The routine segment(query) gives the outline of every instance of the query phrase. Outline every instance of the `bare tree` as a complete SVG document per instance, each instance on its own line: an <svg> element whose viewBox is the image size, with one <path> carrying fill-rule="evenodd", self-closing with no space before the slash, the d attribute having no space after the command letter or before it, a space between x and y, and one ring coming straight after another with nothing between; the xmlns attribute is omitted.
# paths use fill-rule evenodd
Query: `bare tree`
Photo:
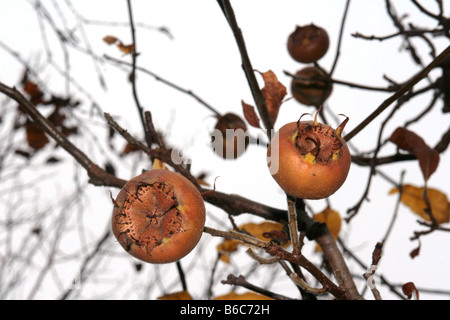
<svg viewBox="0 0 450 320"><path fill-rule="evenodd" d="M76 1L27 1L0 4L35 15L34 25L21 32L20 21L8 32L14 37L0 37L0 51L19 73L0 79L1 104L0 115L0 223L2 238L0 249L0 298L5 299L107 299L111 298L154 299L178 292L196 299L212 299L228 292L255 292L261 296L276 299L369 299L425 297L449 297L450 288L439 281L422 282L415 273L405 273L409 280L395 278L396 270L382 267L385 260L403 270L425 255L426 267L450 261L446 250L433 251L429 246L443 246L448 237L449 203L444 193L434 189L432 177L445 174L449 134L450 20L443 1L409 1L408 12L397 11L395 0L377 4L393 27L388 35L348 29L348 20L360 14L351 0L338 2L342 10L332 14L334 32L329 32L332 43L327 59L311 63L328 74L324 81L305 79L277 63L279 51L288 54L285 47L274 50L273 59L262 63L255 48L274 48L263 33L261 39L245 37L251 22L241 18L240 4L224 0L213 2L215 26L201 25L202 35L192 34L190 39L179 39L169 25L155 26L142 20L143 2L126 0L117 8L104 1L105 20L99 20L80 10ZM157 163L183 175L199 189L207 208L207 220L201 241L190 255L172 264L152 265L133 258L122 249L110 230L115 196L128 180ZM342 136L351 149L353 175L336 195L323 200L297 199L280 190L266 169L266 153L273 131L288 121L297 121L303 114L317 112L321 122L336 126L339 113L346 113L353 128ZM223 44L236 55L215 60L215 65L228 58L236 64L235 79L226 79L219 66L199 65L159 69L158 59L176 60L185 52L175 51L157 53L154 38L170 43L199 41L220 51ZM392 49L392 42L400 46L399 57L365 56L367 68L387 61L410 66L409 70L386 69L377 86L345 75L352 72L340 69L343 60L358 56L345 45L349 38L363 46ZM212 127L231 112L238 114L250 145L243 154L226 160L214 154L210 144ZM302 80L302 88L333 87L332 97L315 106L300 105L288 92L279 92L294 80ZM229 81L241 89L233 107L228 107ZM346 91L349 106L341 111L332 98ZM375 239L363 232L379 219ZM414 245L413 250L395 245L399 237ZM260 187L264 184L275 197L268 203ZM229 39L206 37L209 27L213 33L229 35ZM327 209L334 213L337 222L322 220ZM309 1L300 1L297 5L311 11ZM186 47L202 56L204 48ZM284 44L289 34L275 34ZM200 84L204 84L205 92L190 89ZM399 232L408 223L409 236ZM359 245L372 255L361 255ZM405 177L412 172L414 186ZM417 213L402 217L402 210ZM364 101L352 101L352 93ZM20 45L10 41L19 36ZM282 19L274 14L270 22ZM401 256L401 264L391 260ZM157 4L146 4L157 11ZM191 16L181 23L189 25ZM401 71L406 78L397 80ZM32 54L22 47L28 44ZM384 195L377 189L382 184Z"/></svg>

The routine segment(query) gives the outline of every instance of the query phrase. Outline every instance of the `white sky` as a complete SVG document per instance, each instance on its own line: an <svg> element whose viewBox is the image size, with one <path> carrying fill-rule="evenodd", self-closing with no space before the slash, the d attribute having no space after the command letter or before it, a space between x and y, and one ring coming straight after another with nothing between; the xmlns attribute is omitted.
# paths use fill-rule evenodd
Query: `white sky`
<svg viewBox="0 0 450 320"><path fill-rule="evenodd" d="M134 21L156 26L166 26L174 37L173 41L159 31L137 28L138 64L187 89L190 89L221 112L229 111L241 114L241 100L254 104L241 67L240 57L231 32L216 2L203 0L185 1L181 0L133 2ZM224 162L207 149L208 133L214 126L212 114L195 100L140 73L137 81L140 100L146 109L151 110L157 127L168 132L170 142L183 148L193 159L193 171L197 173L207 169L212 178L218 176L217 190L236 193L274 207L285 208L285 198L267 172L264 149L252 146L246 155L236 161ZM312 1L289 1L248 0L232 2L254 68L261 71L273 70L283 84L289 88L289 78L283 74L284 70L294 72L303 66L291 59L286 51L286 39L296 26L313 22L329 31L331 42L329 51L319 64L326 69L331 68L337 47L337 40L345 1L328 0ZM352 1L345 28L338 65L334 78L376 86L386 86L383 74L399 82L405 81L420 70L405 51L400 51L401 40L397 38L381 42L356 39L350 33L358 32L368 35L387 35L396 31L385 12L384 1L360 0ZM395 284L414 280L417 286L449 289L450 256L442 244L448 240L448 234L438 233L423 238L421 255L412 261L407 254L418 245L408 239L419 228L414 216L403 206L378 270ZM107 87L106 91L101 88L92 58L71 50L71 74L83 87L92 92L103 110L117 116L129 132L140 136L141 130L125 74L106 62L100 65ZM375 178L368 201L350 226L343 226L343 237L350 248L368 265L373 246L384 234L397 198L386 194L392 186L382 179ZM47 58L35 14L29 1L0 1L0 41L17 51L30 65L43 64ZM347 133L390 95L364 91L336 85L327 105L336 115L342 113L350 117ZM106 21L128 21L126 1L98 1L73 0L75 9L87 19ZM330 199L332 206L344 216L346 209L357 203L365 187L369 169L353 165L348 179L342 188ZM106 35L114 35L126 43L131 42L130 29L121 27L86 25L85 30L94 52L100 56L104 54L128 61L115 47L106 45L101 39ZM441 132L448 127L449 115L442 115L440 103L423 123L411 127L432 146L440 139ZM16 85L22 70L16 59L0 48L1 73L0 81L8 85ZM397 181L403 168L407 168L405 182L421 185L423 180L416 162L380 167L382 171ZM384 112L381 116L351 141L362 151L371 150L375 146L378 126L388 113ZM424 108L428 100L429 96L410 102L385 129L386 137L407 119ZM448 152L442 156L439 168L429 181L429 185L450 194L448 179L450 175ZM313 111L291 100L282 105L276 127L297 119L300 114ZM393 1L399 14L409 13L408 19L424 26L431 23L404 0ZM44 68L40 77L54 90L65 92L65 81L50 68ZM109 193L102 190L103 201L93 207L103 212L98 217L103 232L106 218L112 208L108 200ZM52 56L63 68L61 47L52 41ZM134 167L134 172L125 167L120 169L121 178L130 179L142 167ZM425 63L429 63L428 49L419 41L415 42L420 48ZM326 204L323 200L308 203L317 210L322 210ZM448 45L448 41L438 42L438 53ZM390 154L396 150L390 146L382 154ZM441 74L435 70L430 75L435 78ZM382 291L386 298L392 297L388 291ZM66 22L75 28L75 19ZM221 212L216 210L213 216L220 216ZM81 34L76 32L75 37L81 40ZM450 4L444 1L448 11ZM46 24L48 35L52 33ZM111 190L115 196L119 190Z"/></svg>

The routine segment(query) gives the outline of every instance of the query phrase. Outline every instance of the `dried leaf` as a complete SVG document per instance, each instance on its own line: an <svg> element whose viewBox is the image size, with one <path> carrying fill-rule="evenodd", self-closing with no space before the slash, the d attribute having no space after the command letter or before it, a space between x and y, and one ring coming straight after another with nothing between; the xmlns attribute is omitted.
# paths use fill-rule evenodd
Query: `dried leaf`
<svg viewBox="0 0 450 320"><path fill-rule="evenodd" d="M315 220L322 223L326 223L328 228L335 239L337 238L341 227L341 219L340 215L337 211L330 209L332 208L327 207L327 208L322 211L323 212L318 213L313 216L314 220Z"/></svg>
<svg viewBox="0 0 450 320"><path fill-rule="evenodd" d="M27 142L29 146L35 150L38 150L44 147L49 141L49 140L44 131L35 123L31 121L28 121L25 125Z"/></svg>
<svg viewBox="0 0 450 320"><path fill-rule="evenodd" d="M260 125L260 120L253 106L248 104L243 101L242 100L243 113L245 118L250 125L257 128L261 128Z"/></svg>
<svg viewBox="0 0 450 320"><path fill-rule="evenodd" d="M391 136L389 140L395 144L401 149L405 150L414 154L418 160L422 172L425 180L426 182L433 173L434 173L438 166L440 158L439 153L435 150L429 147L422 138L413 132L401 127L398 127Z"/></svg>
<svg viewBox="0 0 450 320"><path fill-rule="evenodd" d="M414 292L417 300L419 300L419 292L415 286L413 282L407 282L402 286L402 290L404 294L409 298L407 299L412 299L412 296Z"/></svg>
<svg viewBox="0 0 450 320"><path fill-rule="evenodd" d="M280 82L278 80L274 72L270 70L261 74L263 78L265 83L265 87L261 91L265 99L269 114L272 124L275 123L278 116L279 110L287 93L286 87Z"/></svg>
<svg viewBox="0 0 450 320"><path fill-rule="evenodd" d="M410 257L413 259L419 255L421 246L419 242L419 246L411 251L410 253Z"/></svg>
<svg viewBox="0 0 450 320"><path fill-rule="evenodd" d="M109 45L116 44L120 51L124 53L125 54L129 54L133 52L134 52L135 48L134 44L126 45L123 44L122 41L117 38L118 37L108 35L103 38L103 41Z"/></svg>
<svg viewBox="0 0 450 320"><path fill-rule="evenodd" d="M135 48L134 44L126 45L125 45L120 42L117 45L117 46L121 52L125 53L123 54L128 54L133 53Z"/></svg>
<svg viewBox="0 0 450 320"><path fill-rule="evenodd" d="M336 211L328 207L321 212L314 215L313 218L315 221L326 224L330 232L336 240L340 231L341 225L342 220L340 214ZM316 251L322 252L321 251L320 245L316 245Z"/></svg>
<svg viewBox="0 0 450 320"><path fill-rule="evenodd" d="M103 41L109 45L111 45L119 41L116 37L108 35L103 38Z"/></svg>
<svg viewBox="0 0 450 320"><path fill-rule="evenodd" d="M429 214L426 211L427 207L427 203L425 200L424 195L425 188L421 187L418 187L406 184L402 188L402 194L400 200L403 204L407 206L415 213L427 221L431 221ZM447 196L440 191L432 188L426 188L426 196L430 204L432 214L438 224L445 223L450 221L450 205ZM389 194L393 194L399 192L398 188L394 188L389 191Z"/></svg>
<svg viewBox="0 0 450 320"><path fill-rule="evenodd" d="M41 103L44 103L43 96L44 98L44 94L36 83L30 80L26 80L23 84L23 87L24 91L28 94L30 102L35 105L37 105Z"/></svg>
<svg viewBox="0 0 450 320"><path fill-rule="evenodd" d="M158 300L193 300L191 296L187 291L184 290L182 291L169 294L168 294L158 297Z"/></svg>
<svg viewBox="0 0 450 320"><path fill-rule="evenodd" d="M253 292L247 292L240 294L237 293L233 291L233 292L219 296L215 297L214 300L273 300L272 298Z"/></svg>
<svg viewBox="0 0 450 320"><path fill-rule="evenodd" d="M259 239L264 241L268 241L272 240L276 241L282 238L286 238L287 240L287 234L283 237L279 233L284 233L282 224L274 222L263 222L259 224L253 223L249 223L239 226L239 229ZM236 251L238 248L243 243L237 240L225 239L222 243L218 245L217 249L220 255L220 259L225 262L229 264L229 254ZM282 247L288 246L290 242L286 241L283 243L279 242ZM273 235L277 237L274 239L269 237Z"/></svg>

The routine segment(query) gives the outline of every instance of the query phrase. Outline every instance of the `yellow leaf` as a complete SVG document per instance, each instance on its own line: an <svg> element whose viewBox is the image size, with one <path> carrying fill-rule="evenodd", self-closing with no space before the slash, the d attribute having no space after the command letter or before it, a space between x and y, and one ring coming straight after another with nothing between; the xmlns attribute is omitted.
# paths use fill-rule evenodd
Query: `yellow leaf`
<svg viewBox="0 0 450 320"><path fill-rule="evenodd" d="M234 293L236 292L230 292L230 293L216 297L214 300L275 300L271 298L254 292L247 292L240 294Z"/></svg>
<svg viewBox="0 0 450 320"><path fill-rule="evenodd" d="M253 223L249 223L239 226L239 229L244 232L248 233L257 238L264 241L268 241L273 240L278 242L282 247L286 247L289 245L289 241L287 235L283 232L283 228L282 224L274 222L264 222L259 224ZM217 250L221 254L220 259L225 262L229 264L229 254L236 251L239 245L244 243L237 240L225 239L222 243L218 245Z"/></svg>
<svg viewBox="0 0 450 320"><path fill-rule="evenodd" d="M341 218L338 212L328 207L326 209L321 212L314 215L313 217L317 222L324 223L326 224L330 232L336 240L338 236L341 226ZM322 252L321 251L320 245L316 245L316 251Z"/></svg>
<svg viewBox="0 0 450 320"><path fill-rule="evenodd" d="M229 254L237 250L239 243L239 242L235 240L225 239L222 243L217 246L217 250L220 254L220 260L230 265Z"/></svg>
<svg viewBox="0 0 450 320"><path fill-rule="evenodd" d="M179 291L181 292L177 292L158 297L158 300L193 300L190 294L186 291Z"/></svg>
<svg viewBox="0 0 450 320"><path fill-rule="evenodd" d="M328 228L334 237L336 239L339 233L341 226L341 218L338 212L328 207L326 209L319 213L315 214L313 218L317 221L322 223L326 223Z"/></svg>
<svg viewBox="0 0 450 320"><path fill-rule="evenodd" d="M415 213L427 221L432 221L426 211L427 207L426 201L424 199L424 194L425 188L406 184L403 186L402 193L400 200L403 204L407 206ZM438 224L449 222L450 218L450 205L447 196L439 190L431 188L427 188L426 197L428 198L433 216ZM394 188L389 191L389 194L399 193L398 188Z"/></svg>
<svg viewBox="0 0 450 320"><path fill-rule="evenodd" d="M279 223L273 222L263 222L258 224L254 223L248 223L240 226L239 229L240 229L263 241L269 241L271 237L267 236L273 231L282 231L283 226Z"/></svg>

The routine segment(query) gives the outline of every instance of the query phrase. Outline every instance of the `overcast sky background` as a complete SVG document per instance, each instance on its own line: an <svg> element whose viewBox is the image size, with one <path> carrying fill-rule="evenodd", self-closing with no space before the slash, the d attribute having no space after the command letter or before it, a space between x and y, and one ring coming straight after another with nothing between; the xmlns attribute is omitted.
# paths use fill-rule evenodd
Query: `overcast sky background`
<svg viewBox="0 0 450 320"><path fill-rule="evenodd" d="M136 28L138 64L186 89L190 89L219 111L242 114L241 100L254 105L241 65L240 56L231 32L216 1L200 0L135 1L133 5L134 22L157 27L166 26L173 38L150 28ZM156 127L167 133L167 141L179 147L192 159L192 170L195 174L207 170L211 184L217 176L216 186L219 191L236 193L274 207L286 208L285 197L268 173L264 148L252 145L246 154L235 161L224 161L213 154L207 146L210 132L214 126L213 114L191 97L175 90L147 75L139 73L137 80L139 98L146 110L151 110ZM282 73L286 70L293 73L304 66L291 59L286 51L286 39L296 26L313 23L327 29L331 40L329 51L319 64L329 70L334 62L345 1L244 0L232 2L254 68L260 71L272 70L289 90L290 79ZM383 74L399 82L405 81L420 70L402 48L401 38L395 38L381 42L361 40L350 36L355 32L380 36L397 32L387 16L384 1L360 0L351 2L343 37L341 51L334 78L373 86L387 86ZM420 229L413 214L403 206L379 267L379 272L396 284L412 281L419 287L449 289L450 256L447 249L448 233L436 233L423 238L420 256L413 260L408 255L419 243L408 240L413 232ZM87 102L83 110L89 110L89 101L72 83L69 87L55 68L46 64L49 55L44 44L38 18L33 7L34 1L4 1L0 2L0 42L19 53L22 59L33 66L42 66L39 76L54 92L69 93ZM83 89L89 91L103 111L111 113L131 133L143 138L126 73L106 61L97 62L80 50L70 49L70 74ZM396 196L387 196L392 185L380 178L374 178L369 202L365 202L360 212L350 225L343 225L342 236L347 246L369 265L373 247L384 235L397 200ZM344 132L349 132L390 95L385 93L372 92L336 85L326 105L335 114L346 114L350 119ZM112 208L109 191L115 196L118 190L88 186L86 190L94 195L75 213L83 219L88 239L94 239L108 227ZM131 42L130 30L126 27L85 23L83 35L79 29L74 34L80 46L86 48L86 36L93 52L99 57L106 55L126 61L132 60L101 40L105 35L114 35L126 44ZM98 1L76 0L71 5L83 18L92 21L128 22L127 1ZM353 165L346 184L329 199L331 204L344 218L347 209L358 201L366 185L368 169ZM35 193L42 199L54 200L55 190L64 190L65 180L73 181L74 176L84 181L83 171L69 162L67 170L53 169L48 171L50 185L40 183ZM449 115L442 115L440 102L421 124L410 127L432 146L439 140L443 129L448 127ZM101 266L107 280L118 279L112 268L123 270L120 283L127 283L132 264L131 260L115 242L111 241L112 261ZM18 84L23 67L14 56L0 47L0 81L10 86ZM401 170L406 169L405 182L421 186L423 179L417 162L384 166L379 168L398 182ZM375 147L379 125L390 111L386 111L351 141L361 152ZM386 137L413 115L423 110L430 99L429 95L412 100L385 129ZM198 272L205 277L216 254L208 255L220 240L204 234L201 254L195 251L184 260L187 264L200 255L204 265ZM429 181L429 185L449 194L450 161L448 153L442 155L439 168ZM295 120L302 114L314 111L290 99L281 108L276 128ZM140 172L144 163L144 159L116 157L118 176L127 180ZM407 19L424 27L436 25L404 0L392 1L399 15L408 13ZM48 23L43 23L54 63L64 71L64 53ZM82 297L138 297L129 291L113 294L111 289L101 291L102 280L83 288ZM95 161L104 162L104 154L95 148L94 133L88 141L76 140L77 144ZM67 6L64 0L59 5L66 19L54 20L57 25L75 28L80 22ZM224 212L209 206L207 225L223 229L219 221L226 221ZM47 276L38 297L53 299L55 294L54 278ZM430 62L427 48L418 39L417 44L426 64ZM320 200L307 203L318 212L324 208L327 202ZM53 17L58 17L52 1L42 1ZM203 292L204 288L196 285L193 275L189 283L193 292ZM62 249L79 244L79 239L60 243ZM155 268L164 274L175 271L172 265ZM79 116L95 126L99 119L92 120L88 112ZM448 40L436 42L438 54L448 45ZM66 268L68 274L76 274L77 266L76 262ZM223 274L240 271L222 265ZM247 216L237 218L239 222L260 220ZM391 154L396 150L393 145L380 154ZM420 294L422 298L442 298L442 296ZM155 271L147 266L148 278L154 276ZM21 293L26 297L29 289L25 283ZM272 287L276 291L287 286L281 283ZM386 289L381 294L387 298L394 297ZM434 70L429 76L438 78L440 70ZM99 80L99 73L106 80L104 88ZM226 292L231 288L224 286L215 292ZM104 131L97 140L104 144ZM256 128L250 128L255 135L262 134ZM5 200L2 207L6 209L11 202ZM304 249L312 252L314 243ZM450 2L444 1L448 12ZM152 291L151 299L158 295Z"/></svg>

